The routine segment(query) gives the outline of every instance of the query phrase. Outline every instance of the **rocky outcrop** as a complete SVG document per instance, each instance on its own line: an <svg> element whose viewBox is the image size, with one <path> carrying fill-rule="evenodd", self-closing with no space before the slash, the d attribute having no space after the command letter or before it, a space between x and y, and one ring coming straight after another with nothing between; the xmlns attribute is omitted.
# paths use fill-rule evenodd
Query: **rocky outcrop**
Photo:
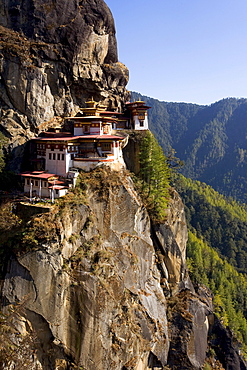
<svg viewBox="0 0 247 370"><path fill-rule="evenodd" d="M85 101L93 96L96 101L100 101L108 106L121 109L121 105L128 97L125 87L128 80L128 69L118 61L114 22L111 12L103 0L85 1L71 0L59 0L42 2L38 0L19 0L15 3L5 0L0 3L0 103L1 110L0 117L0 129L9 139L8 151L10 152L18 145L22 145L36 133L47 128L54 122L54 118L68 116L77 112L79 108L85 105Z"/></svg>
<svg viewBox="0 0 247 370"><path fill-rule="evenodd" d="M225 327L215 315L213 318L213 322L210 328L209 336L210 346L215 352L218 358L226 370L246 370L247 366L246 361L244 361L243 357L239 356L241 345L233 340L234 336L230 329Z"/></svg>
<svg viewBox="0 0 247 370"><path fill-rule="evenodd" d="M170 194L171 197L170 202L170 206L167 211L167 219L165 223L153 225L153 239L156 249L161 257L160 266L163 272L164 277L169 280L169 284L172 289L172 292L175 293L184 288L187 288L193 291L193 287L189 278L185 260L186 262L186 245L188 236L183 203L177 192L173 189L171 189Z"/></svg>
<svg viewBox="0 0 247 370"><path fill-rule="evenodd" d="M129 177L123 174L110 173L106 168L92 172L88 179L82 181L82 188L72 195L68 195L48 214L44 214L27 222L28 227L24 233L24 238L18 248L12 246L17 252L9 261L3 284L2 296L7 306L22 302L24 309L21 332L24 336L28 330L36 339L36 355L30 360L29 369L54 369L60 364L59 369L72 368L72 363L85 369L135 369L142 370L163 368L168 364L173 369L181 369L181 360L185 369L199 369L203 364L206 355L208 326L208 316L212 309L210 299L196 294L190 282L185 263L185 255L186 225L181 201L174 191L170 206L168 220L165 225L154 227L152 233L149 217L138 196Z"/></svg>

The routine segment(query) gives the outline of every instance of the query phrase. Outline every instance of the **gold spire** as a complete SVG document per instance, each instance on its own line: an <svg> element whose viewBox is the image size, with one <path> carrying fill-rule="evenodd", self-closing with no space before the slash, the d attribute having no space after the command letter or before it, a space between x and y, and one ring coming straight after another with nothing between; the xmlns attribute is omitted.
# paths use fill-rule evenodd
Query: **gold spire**
<svg viewBox="0 0 247 370"><path fill-rule="evenodd" d="M96 106L96 102L95 102L93 97L92 96L91 100L87 101L86 104L88 108L95 108Z"/></svg>

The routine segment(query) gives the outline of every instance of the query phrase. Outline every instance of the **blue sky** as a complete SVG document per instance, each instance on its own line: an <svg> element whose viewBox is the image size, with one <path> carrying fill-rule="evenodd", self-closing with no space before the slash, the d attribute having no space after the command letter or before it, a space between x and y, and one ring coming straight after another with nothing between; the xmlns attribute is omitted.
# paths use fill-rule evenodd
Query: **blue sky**
<svg viewBox="0 0 247 370"><path fill-rule="evenodd" d="M203 104L210 104L223 98L230 97L247 97L247 0L120 0L104 0L114 15L117 34L119 60L129 68L130 74L130 80L127 86L129 90L136 91L159 100Z"/></svg>

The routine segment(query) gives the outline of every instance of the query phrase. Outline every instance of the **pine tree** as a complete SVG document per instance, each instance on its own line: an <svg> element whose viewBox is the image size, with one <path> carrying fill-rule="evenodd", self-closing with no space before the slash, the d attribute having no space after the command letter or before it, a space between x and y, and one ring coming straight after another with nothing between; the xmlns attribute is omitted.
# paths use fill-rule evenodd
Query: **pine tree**
<svg viewBox="0 0 247 370"><path fill-rule="evenodd" d="M142 191L146 201L146 206L151 210L152 208L152 215L156 217L153 217L162 220L165 216L165 210L167 207L167 203L169 196L169 187L170 171L167 162L162 150L157 141L150 131L147 131L146 134L141 143L140 154L139 158L140 164L140 172L139 177L141 178L142 186Z"/></svg>

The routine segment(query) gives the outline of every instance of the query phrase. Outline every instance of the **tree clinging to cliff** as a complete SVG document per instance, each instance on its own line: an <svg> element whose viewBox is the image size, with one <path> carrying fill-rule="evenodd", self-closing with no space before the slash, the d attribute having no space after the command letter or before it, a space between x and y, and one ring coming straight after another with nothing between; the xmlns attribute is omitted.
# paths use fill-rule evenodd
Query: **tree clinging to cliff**
<svg viewBox="0 0 247 370"><path fill-rule="evenodd" d="M142 184L142 191L145 198L147 202L147 206L152 209L153 215L160 220L164 219L165 215L165 210L167 207L167 203L169 196L169 188L170 170L168 166L166 158L164 155L162 150L157 141L150 131L147 131L146 134L141 143L139 160L140 162L140 176Z"/></svg>

